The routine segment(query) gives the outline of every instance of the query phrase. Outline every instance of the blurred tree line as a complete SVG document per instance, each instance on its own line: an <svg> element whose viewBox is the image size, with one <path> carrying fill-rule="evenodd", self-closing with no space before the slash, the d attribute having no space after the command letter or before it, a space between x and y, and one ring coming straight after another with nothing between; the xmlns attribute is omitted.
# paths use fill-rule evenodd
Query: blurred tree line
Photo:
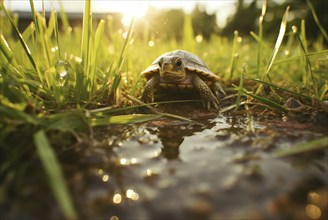
<svg viewBox="0 0 328 220"><path fill-rule="evenodd" d="M206 41L214 34L225 36L231 36L236 29L242 35L249 35L250 31L258 32L258 23L262 8L263 1L251 0L238 0L235 4L235 13L228 17L225 27L220 29L217 24L217 17L215 13L209 14L202 5L196 5L191 14L193 31L195 36L201 34ZM287 6L290 6L289 21L289 28L293 25L300 27L302 18L305 20L307 36L310 40L317 38L320 32L309 7L306 0L296 0L274 1L267 1L267 9L264 18L264 37L275 37L279 31L281 20ZM173 37L178 40L182 39L184 20L186 16L182 9L176 9L162 10L150 9L146 14L145 18L147 22L142 22L136 25L145 26L146 23L149 29L148 34L153 37L167 39ZM328 27L328 0L310 0L316 12L323 27Z"/></svg>
<svg viewBox="0 0 328 220"><path fill-rule="evenodd" d="M219 28L217 24L217 17L215 13L210 14L205 9L204 5L197 4L191 13L192 26L195 36L202 35L204 40L208 40L213 35L218 35L231 37L236 29L239 33L239 35L248 36L250 31L258 32L258 23L262 8L263 0L235 0L235 12L230 15L227 19L225 27ZM268 0L266 13L264 17L263 31L264 37L268 38L272 37L276 37L279 30L282 17L287 7L290 6L288 26L289 30L293 24L300 28L301 19L305 19L307 39L316 39L320 33L319 29L313 17L306 0ZM135 30L141 38L147 35L147 39L159 38L164 40L174 38L181 41L183 34L183 27L186 19L186 15L182 9L163 9L149 8L143 20L137 22ZM309 0L312 4L316 12L323 27L328 27L328 0ZM121 20L123 15L118 13L114 14L103 13L101 14L93 14L94 20L98 23L100 19L110 17L111 23L114 29L119 29L123 27ZM25 12L19 14L19 20L18 24L21 31L25 30L32 20L30 12ZM82 25L82 13L68 13L71 26L78 26ZM49 12L47 12L45 17L49 18ZM61 19L58 19L59 25L61 27Z"/></svg>
<svg viewBox="0 0 328 220"><path fill-rule="evenodd" d="M186 15L182 9L167 9L157 10L154 8L150 8L146 13L144 20L137 23L137 26L142 27L140 30L145 28L146 25L149 30L149 35L152 37L164 39L169 39L173 37L178 40L181 40L183 35L183 26L185 21ZM193 10L191 14L192 24L194 35L202 35L204 39L209 39L212 34L219 34L219 29L217 25L217 19L216 14L208 14L203 6L197 4ZM138 30L138 27L135 29Z"/></svg>
<svg viewBox="0 0 328 220"><path fill-rule="evenodd" d="M287 0L283 1L267 1L267 10L264 19L263 34L268 36L272 35L276 36L279 31L281 20L287 6L290 6L288 26L291 27L295 25L300 28L301 20L304 19L306 26L306 33L308 38L313 39L318 37L320 31L314 19L311 11L306 1L307 0ZM238 30L240 34L249 34L250 31L257 31L258 27L258 21L261 14L262 6L263 1L258 1L254 0L249 3L249 1L242 0L238 0L236 4L236 12L228 18L226 26L221 30L220 34L227 36L232 34L234 30ZM316 12L323 27L328 27L328 15L327 11L328 7L328 0L310 0Z"/></svg>

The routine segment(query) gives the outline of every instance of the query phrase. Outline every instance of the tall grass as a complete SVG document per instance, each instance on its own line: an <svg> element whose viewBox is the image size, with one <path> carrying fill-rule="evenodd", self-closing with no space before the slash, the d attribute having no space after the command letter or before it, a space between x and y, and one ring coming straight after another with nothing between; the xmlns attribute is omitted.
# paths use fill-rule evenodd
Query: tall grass
<svg viewBox="0 0 328 220"><path fill-rule="evenodd" d="M289 8L288 6L283 16L279 32L279 34L276 41L273 51L268 64L265 70L265 74L263 74L261 78L263 79L264 77L265 76L269 78L270 80L269 73L270 71L274 61L278 53L280 47L282 43L283 39L285 35L287 25L287 21L288 17Z"/></svg>
<svg viewBox="0 0 328 220"><path fill-rule="evenodd" d="M261 15L259 19L259 34L258 32L259 40L258 46L257 59L257 78L259 78L261 70L262 54L262 49L263 31L263 27L264 17L266 13L267 7L267 1L265 0L263 2L262 8Z"/></svg>
<svg viewBox="0 0 328 220"><path fill-rule="evenodd" d="M130 40L134 25L134 19L133 17L130 23L126 38L120 54L118 62L114 71L114 78L111 87L109 95L109 99L110 103L115 104L116 104L117 100L117 95L120 82L122 77L121 74L122 69L124 61L126 57L126 51Z"/></svg>
<svg viewBox="0 0 328 220"><path fill-rule="evenodd" d="M90 101L99 91L99 73L97 69L99 48L103 48L102 41L105 25L105 21L101 19L93 37L92 22L91 1L86 1L81 36L81 58L75 55L67 56L67 50L63 50L62 46L68 33L61 34L58 29L57 14L53 7L47 26L44 10L40 15L34 8L34 2L30 0L33 23L21 34L10 14L2 4L1 7L16 35L20 45L18 46L14 39L1 33L1 42L0 46L1 52L1 106L0 111L5 120L1 120L1 128L12 127L18 122L36 127L37 131L33 134L35 147L49 180L50 187L66 219L76 219L77 215L68 192L58 159L47 138L47 131L58 130L64 132L71 132L84 127L98 126L121 123L122 124L143 122L161 117L161 115L130 115L113 116L105 113L100 117L96 115L87 116L80 111L80 105L88 106ZM126 38L117 66L117 73L121 71L126 54L126 49L129 44L130 37ZM8 159L1 171L6 174L19 159L15 157ZM1 143L12 134L12 130L5 129L1 134ZM67 105L72 105L77 107L70 107L66 113L58 113L62 109L67 109ZM54 112L50 114L39 113L42 108ZM24 52L22 57L16 55L22 48ZM26 56L33 69L30 69L24 55ZM65 32L67 31L68 22L64 22ZM100 76L108 80L112 75ZM26 113L27 108L32 108L32 112ZM62 20L66 19L62 10ZM133 31L131 27L129 34ZM14 82L15 87L11 87Z"/></svg>

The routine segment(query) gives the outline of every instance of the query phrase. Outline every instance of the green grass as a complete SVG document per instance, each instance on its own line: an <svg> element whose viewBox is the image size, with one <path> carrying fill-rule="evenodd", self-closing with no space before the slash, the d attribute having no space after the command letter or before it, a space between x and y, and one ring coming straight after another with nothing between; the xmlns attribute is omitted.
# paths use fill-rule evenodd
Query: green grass
<svg viewBox="0 0 328 220"><path fill-rule="evenodd" d="M34 2L30 0L33 21L21 34L17 27L17 17L1 6L1 26L9 29L1 31L0 52L1 63L0 70L1 102L0 111L1 145L0 149L8 155L2 163L1 172L4 176L17 167L26 155L27 148L37 153L49 180L49 185L65 217L71 219L77 217L65 183L57 153L51 146L51 135L54 130L62 134L80 132L91 135L93 127L117 124L139 123L164 117L172 117L176 119L189 120L184 118L166 113L156 112L152 114L130 114L134 109L144 106L142 103L130 105L127 97L140 97L145 80L140 76L140 72L162 53L179 48L190 51L198 55L210 66L212 71L223 77L226 88L237 99L229 106L222 106L222 112L237 111L246 105L251 130L253 131L249 105L258 105L280 113L289 112L283 105L288 98L295 97L315 109L322 109L323 101L327 101L328 81L327 64L328 56L326 32L320 23L318 15L311 9L323 36L323 40L315 41L310 49L307 44L304 22L293 29L288 26L288 7L281 22L281 27L275 44L261 32L265 23L263 19L267 10L264 1L259 33L251 32L250 36L239 36L237 31L231 34L231 39L215 36L209 41L196 42L193 34L190 15L186 17L183 32L183 38L180 42L172 39L167 42L157 39L151 39L155 45L149 44L148 30L134 30L134 19L127 29L123 31L114 30L111 19L104 19L97 23L92 20L91 1L86 1L82 27L70 27L63 7L59 13L64 27L59 31L57 13L54 8L47 23L44 16L34 10ZM20 134L34 138L21 141L16 148L10 145L10 140ZM271 93L266 95L262 90L264 86L269 86ZM136 31L144 33L142 38L137 37ZM255 88L248 87L250 81ZM239 86L234 86L234 82L239 82Z"/></svg>
<svg viewBox="0 0 328 220"><path fill-rule="evenodd" d="M327 148L328 138L328 137L322 137L308 142L295 145L287 149L283 149L277 150L274 152L274 156L279 157L284 157L291 156L296 154L300 154L306 152L313 151L319 149L323 149Z"/></svg>
<svg viewBox="0 0 328 220"><path fill-rule="evenodd" d="M62 172L54 152L43 130L41 130L34 134L34 142L36 146L39 157L45 169L47 176L48 174L49 183L53 191L57 201L61 208L66 218L71 219L76 219L77 215L74 208L65 183Z"/></svg>

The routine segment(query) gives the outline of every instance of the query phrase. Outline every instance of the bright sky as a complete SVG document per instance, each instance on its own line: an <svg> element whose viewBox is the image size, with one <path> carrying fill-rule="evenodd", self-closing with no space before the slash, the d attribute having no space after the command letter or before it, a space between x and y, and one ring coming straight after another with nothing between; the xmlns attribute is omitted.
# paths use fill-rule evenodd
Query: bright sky
<svg viewBox="0 0 328 220"><path fill-rule="evenodd" d="M206 11L210 13L217 12L218 24L219 26L223 26L228 15L232 13L234 9L234 4L237 0L228 0L196 1L186 0L182 1L166 0L154 0L150 1L145 0L139 1L123 0L119 1L115 0L92 0L92 12L119 12L123 13L126 17L137 16L142 16L150 6L158 9L165 8L182 8L186 12L191 12L194 7L197 3L205 7ZM5 6L9 9L16 11L30 11L30 5L29 0L4 0ZM62 0L64 8L67 12L82 12L84 7L84 0ZM57 10L59 10L59 0L44 0L44 6L46 10L51 11L51 2L53 2ZM42 11L42 0L34 0L34 5L37 11Z"/></svg>

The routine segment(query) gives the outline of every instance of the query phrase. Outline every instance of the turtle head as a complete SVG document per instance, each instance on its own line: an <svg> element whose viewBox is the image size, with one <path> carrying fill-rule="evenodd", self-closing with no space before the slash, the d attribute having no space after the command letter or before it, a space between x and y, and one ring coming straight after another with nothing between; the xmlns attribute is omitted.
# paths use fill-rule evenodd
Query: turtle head
<svg viewBox="0 0 328 220"><path fill-rule="evenodd" d="M178 82L184 80L186 76L186 73L184 64L180 56L164 56L160 59L159 63L160 69L160 77L165 80Z"/></svg>

